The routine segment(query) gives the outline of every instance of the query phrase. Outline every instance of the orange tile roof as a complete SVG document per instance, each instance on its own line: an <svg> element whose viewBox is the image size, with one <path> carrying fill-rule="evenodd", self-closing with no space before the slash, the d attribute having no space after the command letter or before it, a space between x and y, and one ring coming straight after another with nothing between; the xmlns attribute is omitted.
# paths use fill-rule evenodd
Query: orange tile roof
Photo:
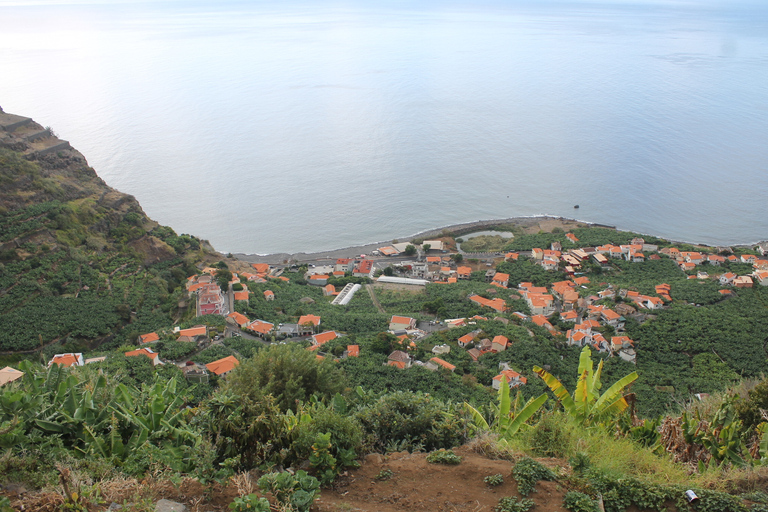
<svg viewBox="0 0 768 512"><path fill-rule="evenodd" d="M527 378L523 377L518 373L512 370L504 370L498 375L492 378L496 380L502 381L502 377L506 377L508 384L516 379L520 381L523 385L527 383Z"/></svg>
<svg viewBox="0 0 768 512"><path fill-rule="evenodd" d="M321 319L319 316L308 314L310 315L304 315L299 318L298 323L300 325L305 325L310 324L314 326L319 326Z"/></svg>
<svg viewBox="0 0 768 512"><path fill-rule="evenodd" d="M141 343L148 343L159 340L159 335L155 332L151 332L151 333L140 335L140 339Z"/></svg>
<svg viewBox="0 0 768 512"><path fill-rule="evenodd" d="M359 357L360 348L359 345L348 345L347 348L348 356L351 357Z"/></svg>
<svg viewBox="0 0 768 512"><path fill-rule="evenodd" d="M264 334L271 332L274 328L274 324L260 320L255 320L249 324L244 328L250 330Z"/></svg>
<svg viewBox="0 0 768 512"><path fill-rule="evenodd" d="M273 297L276 295L271 290L267 290L263 292L263 295L266 297Z"/></svg>
<svg viewBox="0 0 768 512"><path fill-rule="evenodd" d="M498 344L501 345L506 348L509 343L509 339L502 335L498 335L493 338L492 343Z"/></svg>
<svg viewBox="0 0 768 512"><path fill-rule="evenodd" d="M390 323L411 325L411 323L415 321L413 318L401 316L393 315L391 318Z"/></svg>
<svg viewBox="0 0 768 512"><path fill-rule="evenodd" d="M145 348L141 348L132 351L124 352L125 356L130 357L143 355L153 360L157 357L157 353L153 352L151 349Z"/></svg>
<svg viewBox="0 0 768 512"><path fill-rule="evenodd" d="M234 299L237 301L247 301L249 298L249 292L246 290L241 290L243 291L238 291L234 292Z"/></svg>
<svg viewBox="0 0 768 512"><path fill-rule="evenodd" d="M459 337L457 341L463 343L463 344L467 344L471 342L475 339L475 335L471 333Z"/></svg>
<svg viewBox="0 0 768 512"><path fill-rule="evenodd" d="M202 335L207 335L207 326L196 326L192 328L182 329L177 333L181 336L188 336L190 337Z"/></svg>
<svg viewBox="0 0 768 512"><path fill-rule="evenodd" d="M401 369L405 369L406 367L406 363L401 361L391 361L391 359L388 363L389 366L393 366L398 368Z"/></svg>
<svg viewBox="0 0 768 512"><path fill-rule="evenodd" d="M319 346L338 337L336 332L332 331L327 331L322 333L314 335L312 338Z"/></svg>
<svg viewBox="0 0 768 512"><path fill-rule="evenodd" d="M229 318L232 318L236 323L238 325L243 325L249 323L250 321L246 316L242 314L237 312L233 312L226 316Z"/></svg>
<svg viewBox="0 0 768 512"><path fill-rule="evenodd" d="M430 361L443 367L451 371L454 371L456 367L457 366L453 365L442 359L437 357L431 357Z"/></svg>
<svg viewBox="0 0 768 512"><path fill-rule="evenodd" d="M227 373L233 369L240 364L238 360L232 355L226 357L212 362L205 365L208 370L217 375L221 375Z"/></svg>
<svg viewBox="0 0 768 512"><path fill-rule="evenodd" d="M63 354L56 355L51 359L51 364L57 364L61 366L77 366L79 360L76 353L67 353Z"/></svg>
<svg viewBox="0 0 768 512"><path fill-rule="evenodd" d="M258 274L259 273L265 273L265 274L269 272L269 264L263 263L253 263L252 266Z"/></svg>

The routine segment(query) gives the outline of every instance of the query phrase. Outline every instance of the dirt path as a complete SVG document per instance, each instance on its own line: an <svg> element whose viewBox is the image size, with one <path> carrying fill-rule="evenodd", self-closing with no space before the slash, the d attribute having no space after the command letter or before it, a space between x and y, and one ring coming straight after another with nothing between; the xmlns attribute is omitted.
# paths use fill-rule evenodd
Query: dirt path
<svg viewBox="0 0 768 512"><path fill-rule="evenodd" d="M371 298L373 303L381 314L386 314L386 312L379 302L377 298L374 290L372 285L370 284L365 284L366 288Z"/></svg>

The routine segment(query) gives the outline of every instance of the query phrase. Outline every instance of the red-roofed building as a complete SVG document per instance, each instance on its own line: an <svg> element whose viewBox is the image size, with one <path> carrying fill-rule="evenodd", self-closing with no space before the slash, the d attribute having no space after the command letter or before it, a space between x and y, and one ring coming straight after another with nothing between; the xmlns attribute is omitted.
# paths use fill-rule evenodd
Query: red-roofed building
<svg viewBox="0 0 768 512"><path fill-rule="evenodd" d="M394 331L401 330L416 329L416 320L412 318L408 317L393 315L391 318L389 325L389 330Z"/></svg>
<svg viewBox="0 0 768 512"><path fill-rule="evenodd" d="M229 319L237 325L241 327L246 325L251 322L246 316L242 314L237 312L233 312L226 316Z"/></svg>
<svg viewBox="0 0 768 512"><path fill-rule="evenodd" d="M498 375L493 378L492 387L497 390L500 389L501 385L502 379L505 378L508 386L512 388L527 384L527 379L516 372L512 370L504 370Z"/></svg>
<svg viewBox="0 0 768 512"><path fill-rule="evenodd" d="M152 333L144 334L139 336L139 342L143 344L144 343L148 343L156 341L160 340L159 339L159 335L155 332L150 332Z"/></svg>
<svg viewBox="0 0 768 512"><path fill-rule="evenodd" d="M272 332L274 328L274 324L261 320L254 320L254 321L242 328L251 331L263 337Z"/></svg>
<svg viewBox="0 0 768 512"><path fill-rule="evenodd" d="M249 291L246 289L243 290L234 292L234 299L237 301L248 301L249 299Z"/></svg>
<svg viewBox="0 0 768 512"><path fill-rule="evenodd" d="M185 329L181 329L178 333L180 337L187 337L193 339L199 336L207 336L207 327L204 325L200 325L194 327Z"/></svg>
<svg viewBox="0 0 768 512"><path fill-rule="evenodd" d="M492 339L492 345L491 349L496 352L500 352L506 350L509 344L509 340L505 336L497 335Z"/></svg>
<svg viewBox="0 0 768 512"><path fill-rule="evenodd" d="M162 364L157 353L148 348L141 348L136 350L130 351L124 353L126 357L146 356L151 360L153 365L155 366L159 364Z"/></svg>
<svg viewBox="0 0 768 512"><path fill-rule="evenodd" d="M275 298L275 294L271 290L267 290L263 292L264 297L266 301L273 301Z"/></svg>
<svg viewBox="0 0 768 512"><path fill-rule="evenodd" d="M358 277L371 277L373 272L373 268L374 260L365 259L360 261L357 266L353 270L353 276Z"/></svg>
<svg viewBox="0 0 768 512"><path fill-rule="evenodd" d="M313 335L310 339L311 343L318 346L337 338L338 334L334 331L328 331Z"/></svg>
<svg viewBox="0 0 768 512"><path fill-rule="evenodd" d="M299 331L299 336L307 336L315 333L316 329L320 326L321 320L319 316L309 314L301 316L298 321Z"/></svg>
<svg viewBox="0 0 768 512"><path fill-rule="evenodd" d="M432 357L429 361L435 365L435 370L438 367L442 367L452 372L454 371L456 367L442 359L437 357ZM429 363L426 367L431 369Z"/></svg>
<svg viewBox="0 0 768 512"><path fill-rule="evenodd" d="M347 356L350 357L359 357L360 352L360 348L359 345L348 345L347 348Z"/></svg>
<svg viewBox="0 0 768 512"><path fill-rule="evenodd" d="M213 373L220 377L224 376L231 372L236 367L240 364L238 360L232 355L226 357L212 362L205 365L208 370Z"/></svg>
<svg viewBox="0 0 768 512"><path fill-rule="evenodd" d="M84 366L84 361L82 353L66 353L62 354L55 354L48 364L49 367L54 364L58 364L60 366L70 367L75 366Z"/></svg>
<svg viewBox="0 0 768 512"><path fill-rule="evenodd" d="M508 309L503 299L499 298L491 299L486 299L478 295L473 295L468 298L472 301L484 307L488 307L502 313L507 311Z"/></svg>

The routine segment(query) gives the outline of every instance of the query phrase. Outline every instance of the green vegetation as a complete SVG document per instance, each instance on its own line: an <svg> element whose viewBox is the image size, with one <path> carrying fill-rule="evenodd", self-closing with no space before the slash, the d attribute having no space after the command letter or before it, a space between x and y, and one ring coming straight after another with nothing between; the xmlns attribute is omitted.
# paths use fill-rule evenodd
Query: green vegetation
<svg viewBox="0 0 768 512"><path fill-rule="evenodd" d="M483 478L483 482L490 486L494 487L503 484L504 479L502 474L495 474L493 475L489 475Z"/></svg>
<svg viewBox="0 0 768 512"><path fill-rule="evenodd" d="M536 483L541 480L555 480L556 476L552 471L545 467L540 463L530 458L526 457L517 462L513 469L513 476L517 483L518 487L518 492L524 496L526 496L535 490Z"/></svg>
<svg viewBox="0 0 768 512"><path fill-rule="evenodd" d="M429 453L426 457L426 461L429 463L439 464L456 465L461 463L462 458L456 454L451 450L442 449Z"/></svg>

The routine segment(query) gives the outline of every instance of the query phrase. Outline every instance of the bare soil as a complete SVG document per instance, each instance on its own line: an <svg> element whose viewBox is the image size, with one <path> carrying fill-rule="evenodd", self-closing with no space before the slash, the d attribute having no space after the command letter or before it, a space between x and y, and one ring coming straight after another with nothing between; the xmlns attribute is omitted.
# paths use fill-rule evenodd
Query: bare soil
<svg viewBox="0 0 768 512"><path fill-rule="evenodd" d="M401 452L384 456L376 454L368 455L359 469L349 471L338 478L332 489L324 489L311 512L344 512L359 511L382 512L422 511L435 512L492 512L502 497L511 496L519 497L516 484L511 474L513 463L507 460L493 460L465 446L453 450L463 458L459 465L430 464L426 462L426 454ZM163 481L128 479L104 482L100 486L104 504L88 506L90 512L107 510L111 503L130 504L125 510L154 510L153 504L163 498L185 504L189 512L223 512L237 496L257 491L254 476L240 475L225 485L204 485L195 480L187 479L179 484ZM10 486L0 492L9 497L15 510L50 512L61 510L64 502L63 493L59 490L28 492ZM539 482L534 493L527 496L535 501L533 512L565 512L562 501L567 490L556 482ZM504 475L504 484L494 487L484 484L483 477L496 474ZM565 462L553 459L539 459L555 471L558 466L566 467ZM376 479L385 468L393 473L388 479Z"/></svg>
<svg viewBox="0 0 768 512"><path fill-rule="evenodd" d="M462 462L456 465L431 464L425 461L426 454L401 452L383 456L375 454L368 456L361 468L350 472L339 479L332 490L324 490L316 505L317 512L365 511L376 512L426 511L431 512L492 512L502 497L509 496L521 497L517 492L517 486L511 474L513 463L507 460L493 460L474 452L469 447L461 447L453 451L462 457ZM536 491L527 496L535 501L534 512L565 512L562 502L567 490L556 482L541 481L537 484ZM503 474L504 483L494 488L483 482L484 476ZM553 468L559 465L559 461L544 458L541 462ZM394 474L389 479L376 479L387 468Z"/></svg>

